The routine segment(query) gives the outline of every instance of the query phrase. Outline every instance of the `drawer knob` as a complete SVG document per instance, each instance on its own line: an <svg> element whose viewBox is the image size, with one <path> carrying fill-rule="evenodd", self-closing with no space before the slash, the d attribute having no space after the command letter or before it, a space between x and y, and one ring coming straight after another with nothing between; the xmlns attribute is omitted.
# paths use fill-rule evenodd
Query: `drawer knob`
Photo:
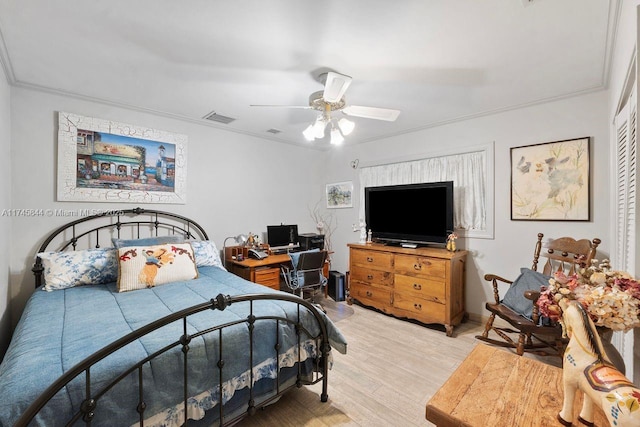
<svg viewBox="0 0 640 427"><path fill-rule="evenodd" d="M373 280L374 276L373 278L373 275L369 274L368 276L367 274L367 279L369 280Z"/></svg>
<svg viewBox="0 0 640 427"><path fill-rule="evenodd" d="M371 257L367 257L366 260L366 261L371 263L372 262L375 260Z"/></svg>
<svg viewBox="0 0 640 427"><path fill-rule="evenodd" d="M421 290L421 288L422 288L420 284L416 283L414 283L413 286L414 289L417 290Z"/></svg>
<svg viewBox="0 0 640 427"><path fill-rule="evenodd" d="M422 267L421 264L414 264L414 270L421 270Z"/></svg>
<svg viewBox="0 0 640 427"><path fill-rule="evenodd" d="M417 310L421 310L422 306L421 304L417 303L416 304L415 302L414 307Z"/></svg>
<svg viewBox="0 0 640 427"><path fill-rule="evenodd" d="M370 291L366 291L366 296L368 297L372 297L372 293Z"/></svg>

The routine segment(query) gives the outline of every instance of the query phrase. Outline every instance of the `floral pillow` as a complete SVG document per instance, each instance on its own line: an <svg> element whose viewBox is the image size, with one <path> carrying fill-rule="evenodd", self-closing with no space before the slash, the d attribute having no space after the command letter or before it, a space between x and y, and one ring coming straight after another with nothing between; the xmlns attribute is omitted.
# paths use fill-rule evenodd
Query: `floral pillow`
<svg viewBox="0 0 640 427"><path fill-rule="evenodd" d="M124 247L118 249L119 271L117 289L121 292L153 287L157 285L178 281L190 280L198 277L193 250L189 243Z"/></svg>
<svg viewBox="0 0 640 427"><path fill-rule="evenodd" d="M167 235L165 236L158 236L134 239L123 239L113 238L112 241L114 247L117 248L135 246L149 246L162 244L175 243L185 243L185 238L181 235Z"/></svg>
<svg viewBox="0 0 640 427"><path fill-rule="evenodd" d="M197 267L212 266L218 267L224 269L220 256L218 249L213 241L190 241L191 245L194 251L196 264Z"/></svg>
<svg viewBox="0 0 640 427"><path fill-rule="evenodd" d="M113 248L99 248L83 250L62 252L46 252L38 254L42 262L45 285L43 289L49 291L83 285L116 282L118 275L117 251Z"/></svg>

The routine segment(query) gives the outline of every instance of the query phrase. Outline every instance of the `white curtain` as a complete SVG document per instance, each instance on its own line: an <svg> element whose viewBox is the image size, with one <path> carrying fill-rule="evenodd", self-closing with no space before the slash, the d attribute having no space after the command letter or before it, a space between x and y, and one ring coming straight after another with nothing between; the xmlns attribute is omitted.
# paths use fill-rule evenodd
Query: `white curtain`
<svg viewBox="0 0 640 427"><path fill-rule="evenodd" d="M389 164L379 165L361 168L359 176L360 184L360 218L364 219L364 187L432 182L449 181L454 181L454 225L456 229L473 230L486 230L487 226L486 185L487 164L485 151L478 151Z"/></svg>

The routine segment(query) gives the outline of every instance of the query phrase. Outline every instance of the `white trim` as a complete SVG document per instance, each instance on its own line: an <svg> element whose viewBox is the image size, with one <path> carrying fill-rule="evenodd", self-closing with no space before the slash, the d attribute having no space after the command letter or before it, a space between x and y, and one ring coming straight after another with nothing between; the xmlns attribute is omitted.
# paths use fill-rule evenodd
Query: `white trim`
<svg viewBox="0 0 640 427"><path fill-rule="evenodd" d="M7 81L10 85L14 85L16 81L14 71L10 60L5 42L1 30L0 31L0 65L4 71Z"/></svg>
<svg viewBox="0 0 640 427"><path fill-rule="evenodd" d="M610 214L612 219L610 228L613 246L616 250L611 253L613 264L617 268L625 270L636 277L640 264L636 250L638 246L635 224L629 229L628 216L637 223L638 211L627 212L629 205L629 195L625 194L625 201L620 205L620 191L628 192L630 187L629 178L635 177L639 170L637 162L638 158L638 149L632 150L631 144L637 148L637 141L626 141L625 163L625 170L619 170L620 140L619 133L621 122L626 122L627 136L633 135L637 138L638 125L637 120L637 104L639 92L638 83L638 73L637 50L640 39L640 25L636 29L636 41L626 73L624 83L621 89L611 127L610 158L610 178L612 185ZM625 364L627 377L636 383L639 379L634 377L634 330L626 333L618 332L613 334L612 343L621 355ZM637 182L631 184L633 201L631 206L637 209L639 200ZM624 188L618 188L620 180L622 172L625 177ZM640 7L636 7L636 23L640 23ZM635 110L635 122L630 119ZM635 125L635 130L629 127Z"/></svg>
<svg viewBox="0 0 640 427"><path fill-rule="evenodd" d="M605 50L604 57L602 75L602 85L605 90L609 88L611 70L613 65L613 58L616 42L619 19L622 12L622 5L623 1L619 0L611 0L609 4L608 19L607 25Z"/></svg>

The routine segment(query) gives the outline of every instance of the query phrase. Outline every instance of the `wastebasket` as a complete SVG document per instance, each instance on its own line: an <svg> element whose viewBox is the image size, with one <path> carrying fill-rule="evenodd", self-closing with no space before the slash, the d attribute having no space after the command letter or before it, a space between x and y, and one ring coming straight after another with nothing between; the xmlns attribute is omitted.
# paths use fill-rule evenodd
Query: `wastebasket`
<svg viewBox="0 0 640 427"><path fill-rule="evenodd" d="M328 287L328 293L330 297L336 301L345 301L345 275L337 271L329 270Z"/></svg>

